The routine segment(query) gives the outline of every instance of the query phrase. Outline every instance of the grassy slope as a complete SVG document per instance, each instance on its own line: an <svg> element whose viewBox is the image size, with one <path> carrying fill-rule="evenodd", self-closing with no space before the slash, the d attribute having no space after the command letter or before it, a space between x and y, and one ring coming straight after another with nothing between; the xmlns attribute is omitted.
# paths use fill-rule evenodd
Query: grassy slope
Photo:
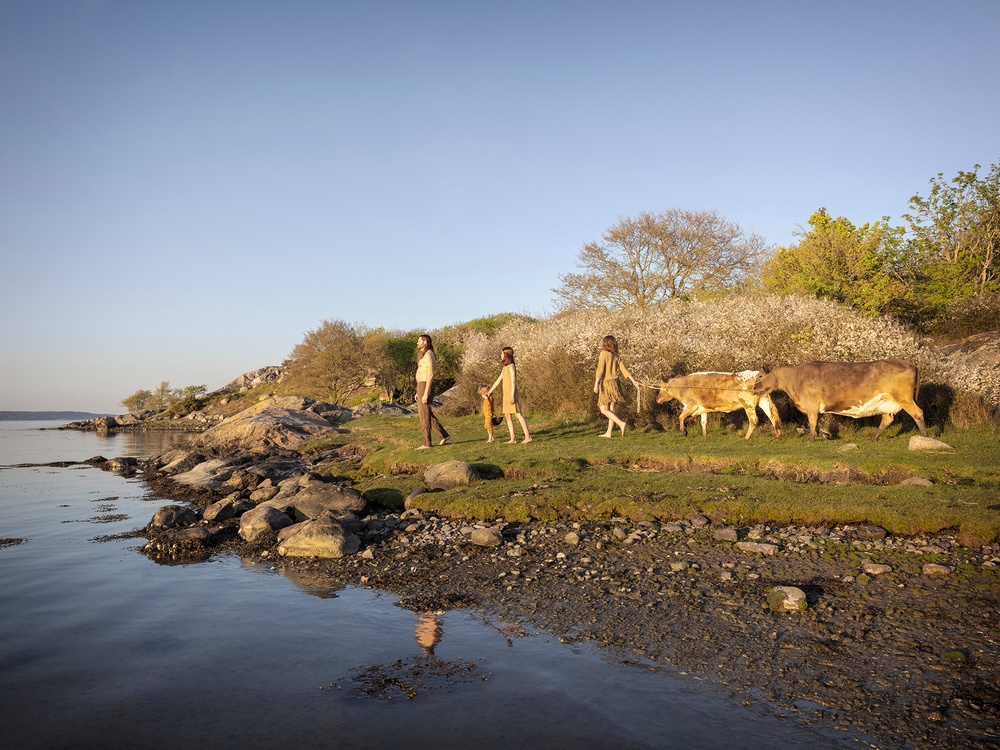
<svg viewBox="0 0 1000 750"><path fill-rule="evenodd" d="M822 525L850 522L879 524L895 534L914 534L956 528L967 545L982 544L1000 538L1000 458L995 427L946 432L940 438L956 449L943 455L908 451L909 429L894 424L877 443L867 442L873 429L844 430L839 439L812 443L792 430L777 442L767 427L745 442L737 431L716 423L704 440L696 430L686 439L675 431L637 431L607 441L596 436L603 426L593 422L568 423L550 418L528 418L534 441L528 445L506 445L506 427L497 428L497 443L487 445L480 416L446 419L453 441L447 446L418 452L419 426L415 417L368 417L348 422L349 433L314 443L313 449L346 444L372 450L350 476L370 498L390 507L400 507L407 494L422 483L422 470L430 464L452 459L473 462L488 479L464 488L420 496L417 506L443 516L514 521L625 517L633 521L678 519L702 512L720 524L750 525L760 522L807 525ZM933 479L934 487L902 486L897 483L911 475ZM847 442L855 442L861 450L840 452Z"/></svg>

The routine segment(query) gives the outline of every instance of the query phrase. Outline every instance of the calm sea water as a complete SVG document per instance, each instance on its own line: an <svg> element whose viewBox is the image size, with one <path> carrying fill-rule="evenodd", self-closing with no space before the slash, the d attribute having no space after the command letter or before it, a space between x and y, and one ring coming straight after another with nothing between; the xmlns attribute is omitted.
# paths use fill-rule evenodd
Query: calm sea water
<svg viewBox="0 0 1000 750"><path fill-rule="evenodd" d="M361 667L380 666L390 672L422 663L417 616L394 605L395 598L359 588L330 591L227 555L199 564L163 566L136 552L143 539L106 539L145 525L162 502L140 483L81 464L63 468L23 465L160 453L183 437L153 433L109 436L53 429L53 422L0 422L0 539L25 538L25 543L0 547L0 732L4 748L39 748L469 748L804 748L836 747L830 741L791 724L759 716L687 677L622 663L594 647L562 644L546 633L508 640L502 626L468 610L443 613L435 656L449 664L474 666L467 681L438 680L409 700L396 691L390 700L375 699L356 689Z"/></svg>

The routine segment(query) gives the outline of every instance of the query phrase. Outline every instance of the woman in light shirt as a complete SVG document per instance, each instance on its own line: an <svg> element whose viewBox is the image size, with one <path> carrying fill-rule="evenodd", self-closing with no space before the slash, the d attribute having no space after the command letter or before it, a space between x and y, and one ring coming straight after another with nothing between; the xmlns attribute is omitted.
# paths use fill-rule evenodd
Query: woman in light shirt
<svg viewBox="0 0 1000 750"><path fill-rule="evenodd" d="M424 334L418 337L417 346L418 361L416 375L416 398L424 439L423 445L418 446L418 450L431 448L431 427L440 435L439 445L443 445L448 441L450 436L433 412L431 408L433 397L433 382L436 357L430 335Z"/></svg>

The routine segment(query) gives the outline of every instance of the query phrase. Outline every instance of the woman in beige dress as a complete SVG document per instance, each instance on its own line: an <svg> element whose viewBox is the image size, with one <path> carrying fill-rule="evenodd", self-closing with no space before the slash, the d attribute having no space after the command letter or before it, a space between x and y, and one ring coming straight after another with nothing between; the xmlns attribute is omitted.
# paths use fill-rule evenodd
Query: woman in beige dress
<svg viewBox="0 0 1000 750"><path fill-rule="evenodd" d="M621 361L618 354L618 347L614 336L606 335L602 341L602 350L600 354L595 378L594 393L598 394L598 405L602 415L608 418L608 428L600 437L608 438L612 437L614 426L618 425L624 437L626 423L614 413L615 403L623 400L618 385L619 374L631 381L635 386L635 380Z"/></svg>
<svg viewBox="0 0 1000 750"><path fill-rule="evenodd" d="M516 380L516 366L514 360L514 350L510 347L503 347L502 352L502 370L500 375L487 392L488 397L502 382L503 390L503 411L510 437L507 443L516 443L512 416L516 416L522 428L524 435L523 444L532 442L526 421L521 411Z"/></svg>

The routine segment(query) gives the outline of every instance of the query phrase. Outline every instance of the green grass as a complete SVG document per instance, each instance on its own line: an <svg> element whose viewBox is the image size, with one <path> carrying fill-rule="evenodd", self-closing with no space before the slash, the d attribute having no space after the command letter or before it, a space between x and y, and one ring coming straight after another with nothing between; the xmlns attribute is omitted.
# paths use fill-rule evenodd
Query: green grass
<svg viewBox="0 0 1000 750"><path fill-rule="evenodd" d="M421 439L416 417L374 417L350 421L347 433L309 443L309 450L348 445L368 452L350 475L367 498L385 506L398 509L409 492L421 484L424 468L452 458L473 463L487 479L459 489L421 495L417 507L447 517L508 521L603 520L619 515L633 521L678 519L702 512L720 524L772 523L806 525L871 522L897 534L931 533L954 528L967 545L984 544L1000 538L1000 434L995 427L945 431L941 438L956 450L949 454L909 452L907 425L893 425L876 444L868 441L875 428L842 429L840 439L810 441L790 428L778 442L766 427L746 442L736 430L716 421L704 440L697 431L685 438L675 430L645 429L607 440L597 436L604 426L596 421L562 421L554 418L528 417L534 442L508 446L505 426L496 429L496 443L486 444L480 416L444 419L453 439L447 446L417 452ZM909 476L924 476L935 482L933 487L903 486L898 483ZM850 441L861 448L847 453L838 450Z"/></svg>

